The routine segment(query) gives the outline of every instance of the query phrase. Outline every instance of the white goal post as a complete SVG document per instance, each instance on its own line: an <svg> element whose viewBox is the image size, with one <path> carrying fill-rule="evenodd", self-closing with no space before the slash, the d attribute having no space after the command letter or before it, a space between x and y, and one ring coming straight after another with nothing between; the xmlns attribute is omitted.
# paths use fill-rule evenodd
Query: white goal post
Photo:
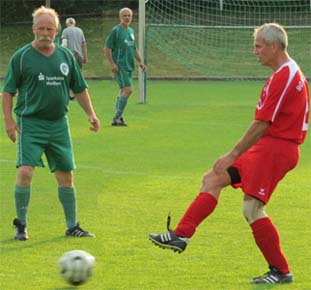
<svg viewBox="0 0 311 290"><path fill-rule="evenodd" d="M139 33L138 47L140 54L141 57L145 64L145 11L146 5L145 7L146 0L139 0L139 29L138 33ZM138 76L139 94L139 98L138 102L142 104L146 103L146 72L144 72L140 69L139 68Z"/></svg>
<svg viewBox="0 0 311 290"><path fill-rule="evenodd" d="M259 66L253 54L253 43L252 36L254 28L266 22L277 22L284 26L289 36L289 53L299 64L306 75L310 78L311 74L311 0L184 0L139 0L139 48L149 68L153 69L148 74L148 79L174 79L178 78L195 79L265 79L269 73L266 68ZM146 99L145 76L140 76L140 102L144 103Z"/></svg>

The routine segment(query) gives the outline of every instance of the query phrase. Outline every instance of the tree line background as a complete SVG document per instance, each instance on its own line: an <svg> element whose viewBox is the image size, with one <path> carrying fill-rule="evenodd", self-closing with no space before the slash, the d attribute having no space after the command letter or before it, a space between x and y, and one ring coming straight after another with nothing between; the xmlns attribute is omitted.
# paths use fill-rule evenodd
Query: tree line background
<svg viewBox="0 0 311 290"><path fill-rule="evenodd" d="M50 0L51 6L53 8L58 12L61 17L72 16L88 17L91 16L101 16L114 14L123 7L129 7L135 10L138 8L138 0L129 0L125 1L119 0ZM1 25L27 22L32 21L32 13L34 9L46 4L46 0L0 0L0 23Z"/></svg>
<svg viewBox="0 0 311 290"><path fill-rule="evenodd" d="M109 16L117 10L123 7L128 7L135 11L138 7L139 0L50 0L52 8L56 9L61 17L65 17L69 15L74 16L86 17L91 16ZM31 15L34 9L43 5L47 2L44 0L0 0L0 24L7 24L32 21ZM280 2L283 2L284 8L291 7L292 2L297 5L300 1L303 4L307 0L255 0L248 3L255 6L262 5L271 7L280 7ZM241 0L224 0L223 3L227 6L232 6L241 5ZM168 2L178 8L178 2L182 2L185 0L170 0ZM217 6L217 0L211 1ZM272 3L279 3L279 5L275 5ZM153 2L157 0L149 0Z"/></svg>

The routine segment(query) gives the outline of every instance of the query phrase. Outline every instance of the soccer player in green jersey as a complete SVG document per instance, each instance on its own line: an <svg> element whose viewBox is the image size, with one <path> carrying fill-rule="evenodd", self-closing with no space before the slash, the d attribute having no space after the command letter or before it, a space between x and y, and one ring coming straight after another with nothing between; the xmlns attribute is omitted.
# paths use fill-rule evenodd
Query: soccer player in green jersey
<svg viewBox="0 0 311 290"><path fill-rule="evenodd" d="M128 8L122 8L119 12L120 24L114 26L106 38L104 52L110 64L116 80L120 88L120 94L117 98L116 103L116 111L112 123L113 126L126 126L122 115L127 104L128 99L133 91L133 78L132 74L134 69L134 59L135 57L141 69L145 71L146 67L142 60L135 43L134 31L130 26L132 20L133 14L132 10Z"/></svg>
<svg viewBox="0 0 311 290"><path fill-rule="evenodd" d="M4 83L2 94L2 106L6 131L9 138L14 142L18 139L18 146L17 165L18 170L14 193L17 218L13 222L16 228L15 240L28 240L26 215L30 199L31 185L34 172L36 166L44 166L41 158L44 152L50 169L55 175L58 186L58 196L64 210L67 228L65 232L65 236L86 237L94 237L94 235L82 229L76 219L76 195L73 180L73 170L75 166L72 149L72 145L68 122L66 114L69 101L69 90L73 89L79 104L85 112L91 125L91 129L95 132L99 131L100 123L94 111L87 88L87 85L82 75L75 58L69 50L53 43L58 30L59 18L55 10L42 6L33 12L33 25L34 41L17 50L13 55L10 61ZM14 111L16 115L16 120L12 117L13 97L18 93Z"/></svg>

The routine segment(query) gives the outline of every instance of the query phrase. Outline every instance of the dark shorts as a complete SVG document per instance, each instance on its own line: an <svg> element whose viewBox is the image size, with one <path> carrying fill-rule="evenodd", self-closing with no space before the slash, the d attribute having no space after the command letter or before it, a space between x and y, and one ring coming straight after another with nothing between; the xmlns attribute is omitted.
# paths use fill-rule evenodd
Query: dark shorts
<svg viewBox="0 0 311 290"><path fill-rule="evenodd" d="M83 58L76 52L73 52L73 54L78 64L78 65L82 71Z"/></svg>
<svg viewBox="0 0 311 290"><path fill-rule="evenodd" d="M116 73L115 74L115 78L118 84L121 89L125 87L131 87L133 86L133 82L132 71L128 71L123 69L119 67L119 71Z"/></svg>
<svg viewBox="0 0 311 290"><path fill-rule="evenodd" d="M267 137L264 137L247 151L243 154L233 163L232 167L237 169L240 179L234 174L234 170L229 169L229 174L233 177L232 184L233 188L241 188L244 193L255 197L265 203L267 203L278 183L286 174L289 171L295 167L299 159L299 146L295 143L284 140Z"/></svg>
<svg viewBox="0 0 311 290"><path fill-rule="evenodd" d="M39 166L44 167L44 163L42 159L43 154L45 154L51 173L56 170L65 171L72 171L75 167L71 139L67 117L56 120L45 120L34 118L18 118L18 125L21 131L18 137L18 153L16 166L18 167L22 165L29 165L34 167Z"/></svg>

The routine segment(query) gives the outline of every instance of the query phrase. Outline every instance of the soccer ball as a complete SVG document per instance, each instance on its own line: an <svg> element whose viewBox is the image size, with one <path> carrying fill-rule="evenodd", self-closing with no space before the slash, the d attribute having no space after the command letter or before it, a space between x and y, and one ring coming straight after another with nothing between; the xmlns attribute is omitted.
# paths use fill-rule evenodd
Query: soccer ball
<svg viewBox="0 0 311 290"><path fill-rule="evenodd" d="M85 283L92 275L95 264L95 258L90 254L82 250L73 250L63 254L59 260L60 273L64 280L71 284L76 286Z"/></svg>

